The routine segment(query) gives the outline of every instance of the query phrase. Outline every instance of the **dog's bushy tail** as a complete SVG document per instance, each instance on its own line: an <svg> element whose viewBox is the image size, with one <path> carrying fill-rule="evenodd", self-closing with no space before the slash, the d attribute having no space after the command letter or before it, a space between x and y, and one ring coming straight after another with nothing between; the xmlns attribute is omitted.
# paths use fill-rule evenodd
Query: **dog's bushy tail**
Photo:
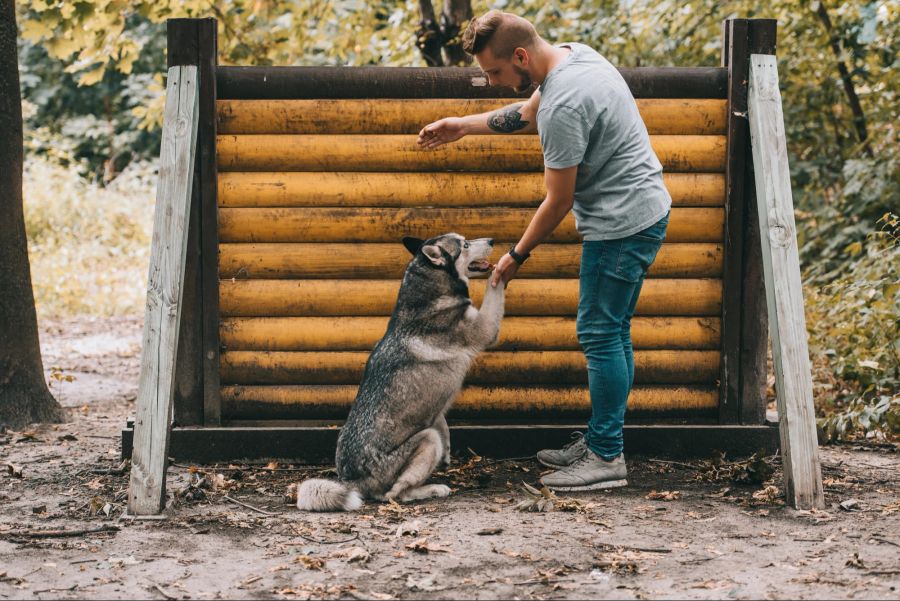
<svg viewBox="0 0 900 601"><path fill-rule="evenodd" d="M299 484L296 489L296 506L301 510L322 512L327 511L354 511L362 507L363 503L362 497L357 490L351 488L342 482L322 479L310 479Z"/></svg>

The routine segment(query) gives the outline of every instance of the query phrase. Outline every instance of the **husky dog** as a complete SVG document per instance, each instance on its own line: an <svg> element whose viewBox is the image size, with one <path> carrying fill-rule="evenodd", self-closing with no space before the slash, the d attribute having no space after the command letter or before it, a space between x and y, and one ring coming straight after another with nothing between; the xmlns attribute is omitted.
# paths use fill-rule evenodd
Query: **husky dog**
<svg viewBox="0 0 900 601"><path fill-rule="evenodd" d="M473 306L468 291L469 277L488 273L492 267L488 259L494 243L491 239L466 240L458 234L450 233L426 241L405 237L403 243L413 255L402 280L397 301L385 334L368 358L359 390L337 441L336 464L339 481L310 479L296 487L297 508L312 511L352 511L362 506L364 499L407 501L449 496L450 490L446 485L424 484L439 463L450 464L449 431L445 415L463 384L464 378L475 356L496 341L504 308L504 284L491 287L488 279L480 311Z"/></svg>

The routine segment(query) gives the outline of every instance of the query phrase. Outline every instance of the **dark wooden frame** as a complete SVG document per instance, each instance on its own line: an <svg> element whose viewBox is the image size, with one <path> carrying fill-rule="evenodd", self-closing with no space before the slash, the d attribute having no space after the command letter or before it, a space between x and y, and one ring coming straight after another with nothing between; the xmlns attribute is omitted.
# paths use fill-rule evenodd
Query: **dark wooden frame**
<svg viewBox="0 0 900 601"><path fill-rule="evenodd" d="M488 87L480 70L468 68L436 68L218 67L215 19L173 19L168 22L168 65L198 65L200 69L200 116L182 319L179 342L171 455L200 462L271 457L308 461L331 461L338 431L332 425L319 422L222 422L220 393L216 139L216 99L341 98L473 98L510 97L509 90ZM721 98L728 99L725 256L723 288L721 391L717 425L703 419L689 424L667 423L662 418L648 424L634 420L626 428L626 451L675 456L707 455L715 450L739 455L757 451L774 452L778 443L777 428L765 424L767 323L748 125L746 116L749 54L775 52L775 20L730 19L723 24L722 67L619 69L636 98ZM471 448L492 456L517 456L565 443L571 430L584 426L562 418L539 424L458 424L452 428L455 448ZM132 429L123 429L123 457L130 457Z"/></svg>
<svg viewBox="0 0 900 601"><path fill-rule="evenodd" d="M762 263L747 114L747 100L750 53L774 53L777 22L771 19L728 19L723 24L721 65L727 70L728 85L727 104L726 222L724 245L723 299L722 308L722 361L720 369L720 391L719 420L721 424L760 424L764 422L766 409L766 359L768 335L765 299L762 276Z"/></svg>
<svg viewBox="0 0 900 601"><path fill-rule="evenodd" d="M219 370L219 312L216 131L217 21L209 19L172 19L168 21L168 66L197 65L199 70L199 116L196 157L182 315L176 373L176 388L174 421L177 426L197 425L216 426L221 425L221 400Z"/></svg>

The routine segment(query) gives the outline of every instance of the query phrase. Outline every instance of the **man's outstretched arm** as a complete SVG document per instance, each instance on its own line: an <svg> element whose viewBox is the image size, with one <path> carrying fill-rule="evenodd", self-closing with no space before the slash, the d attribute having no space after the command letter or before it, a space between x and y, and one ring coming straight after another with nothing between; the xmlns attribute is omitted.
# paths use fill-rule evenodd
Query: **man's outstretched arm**
<svg viewBox="0 0 900 601"><path fill-rule="evenodd" d="M527 101L517 102L493 111L461 117L451 117L442 119L425 126L419 133L418 144L425 148L431 149L459 139L468 134L515 133L536 133L536 116L540 98L540 92L536 90Z"/></svg>

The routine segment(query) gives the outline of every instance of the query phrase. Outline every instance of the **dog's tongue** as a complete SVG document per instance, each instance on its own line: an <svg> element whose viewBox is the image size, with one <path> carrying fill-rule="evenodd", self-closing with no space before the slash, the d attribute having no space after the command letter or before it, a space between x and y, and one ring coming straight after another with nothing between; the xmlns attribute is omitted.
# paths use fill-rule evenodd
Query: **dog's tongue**
<svg viewBox="0 0 900 601"><path fill-rule="evenodd" d="M483 260L474 261L469 264L469 269L473 271L486 271L490 270L491 266L490 261L486 259L481 259Z"/></svg>

